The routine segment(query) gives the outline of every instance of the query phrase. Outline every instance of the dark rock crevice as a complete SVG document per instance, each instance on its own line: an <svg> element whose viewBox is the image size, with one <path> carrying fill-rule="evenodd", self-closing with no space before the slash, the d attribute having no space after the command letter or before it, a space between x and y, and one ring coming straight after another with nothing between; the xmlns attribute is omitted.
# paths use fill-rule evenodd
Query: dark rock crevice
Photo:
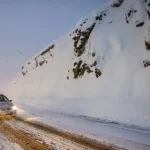
<svg viewBox="0 0 150 150"><path fill-rule="evenodd" d="M150 66L150 61L148 60L144 60L143 63L145 68L149 66Z"/></svg>
<svg viewBox="0 0 150 150"><path fill-rule="evenodd" d="M145 40L145 45L147 50L150 50L150 42L146 41Z"/></svg>
<svg viewBox="0 0 150 150"><path fill-rule="evenodd" d="M101 71L97 68L95 68L95 74L97 78L101 76L102 75Z"/></svg>
<svg viewBox="0 0 150 150"><path fill-rule="evenodd" d="M22 75L25 76L26 76L26 72L22 71Z"/></svg>
<svg viewBox="0 0 150 150"><path fill-rule="evenodd" d="M119 1L114 3L110 6L115 7L120 7L124 1L125 0L117 0Z"/></svg>
<svg viewBox="0 0 150 150"><path fill-rule="evenodd" d="M47 52L51 52L49 51L55 47L55 45L54 44L50 46L39 55L45 55Z"/></svg>
<svg viewBox="0 0 150 150"><path fill-rule="evenodd" d="M144 24L144 22L141 22L137 24L136 27L142 27Z"/></svg>
<svg viewBox="0 0 150 150"><path fill-rule="evenodd" d="M150 20L150 10L149 12L146 8L146 11L148 15L148 16Z"/></svg>
<svg viewBox="0 0 150 150"><path fill-rule="evenodd" d="M129 20L132 18L133 14L137 12L137 10L131 9L132 10L128 10L126 14L125 12L125 19L127 24L129 24Z"/></svg>
<svg viewBox="0 0 150 150"><path fill-rule="evenodd" d="M47 61L45 60L44 60L40 62L39 63L40 67L41 66Z"/></svg>

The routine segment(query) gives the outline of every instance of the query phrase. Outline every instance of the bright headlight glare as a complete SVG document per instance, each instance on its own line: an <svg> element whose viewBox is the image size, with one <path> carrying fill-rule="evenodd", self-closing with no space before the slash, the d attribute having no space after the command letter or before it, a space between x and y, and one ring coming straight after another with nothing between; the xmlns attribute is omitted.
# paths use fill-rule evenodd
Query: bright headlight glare
<svg viewBox="0 0 150 150"><path fill-rule="evenodd" d="M15 110L16 110L16 106L13 106L12 109Z"/></svg>

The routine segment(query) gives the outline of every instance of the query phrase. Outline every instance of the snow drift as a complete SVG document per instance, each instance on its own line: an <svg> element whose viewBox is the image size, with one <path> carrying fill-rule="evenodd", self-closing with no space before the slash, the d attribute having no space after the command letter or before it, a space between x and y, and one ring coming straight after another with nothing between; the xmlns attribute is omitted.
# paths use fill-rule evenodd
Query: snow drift
<svg viewBox="0 0 150 150"><path fill-rule="evenodd" d="M143 126L150 126L150 54L150 0L113 0L104 6L93 12L80 20L72 31L57 40L53 42L23 65L21 72L6 86L5 93L16 101L20 101L52 110L63 111L67 113L107 119L115 121Z"/></svg>

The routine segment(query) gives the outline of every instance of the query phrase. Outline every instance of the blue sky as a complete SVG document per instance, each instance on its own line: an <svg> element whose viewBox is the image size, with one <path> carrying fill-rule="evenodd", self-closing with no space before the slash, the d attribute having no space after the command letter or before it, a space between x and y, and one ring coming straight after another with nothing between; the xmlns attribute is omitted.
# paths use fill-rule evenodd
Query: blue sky
<svg viewBox="0 0 150 150"><path fill-rule="evenodd" d="M17 73L25 62L51 42L59 37L65 33L70 31L75 26L79 19L99 7L103 3L107 0L0 0L0 80L0 90L3 84L5 83Z"/></svg>

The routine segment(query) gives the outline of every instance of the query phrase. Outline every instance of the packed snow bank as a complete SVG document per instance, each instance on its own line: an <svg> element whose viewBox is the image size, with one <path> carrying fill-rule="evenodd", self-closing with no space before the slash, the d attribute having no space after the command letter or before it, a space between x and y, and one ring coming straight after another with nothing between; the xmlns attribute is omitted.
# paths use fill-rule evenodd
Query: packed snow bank
<svg viewBox="0 0 150 150"><path fill-rule="evenodd" d="M21 72L5 87L5 93L17 102L17 101L21 101L25 103L31 103L35 106L39 105L50 110L63 111L72 114L82 115L99 118L105 118L125 123L148 127L150 126L150 99L150 81L149 77L150 71L150 50L149 36L150 14L150 1L136 0L114 0L79 21L74 30L49 45L30 60L23 66Z"/></svg>

